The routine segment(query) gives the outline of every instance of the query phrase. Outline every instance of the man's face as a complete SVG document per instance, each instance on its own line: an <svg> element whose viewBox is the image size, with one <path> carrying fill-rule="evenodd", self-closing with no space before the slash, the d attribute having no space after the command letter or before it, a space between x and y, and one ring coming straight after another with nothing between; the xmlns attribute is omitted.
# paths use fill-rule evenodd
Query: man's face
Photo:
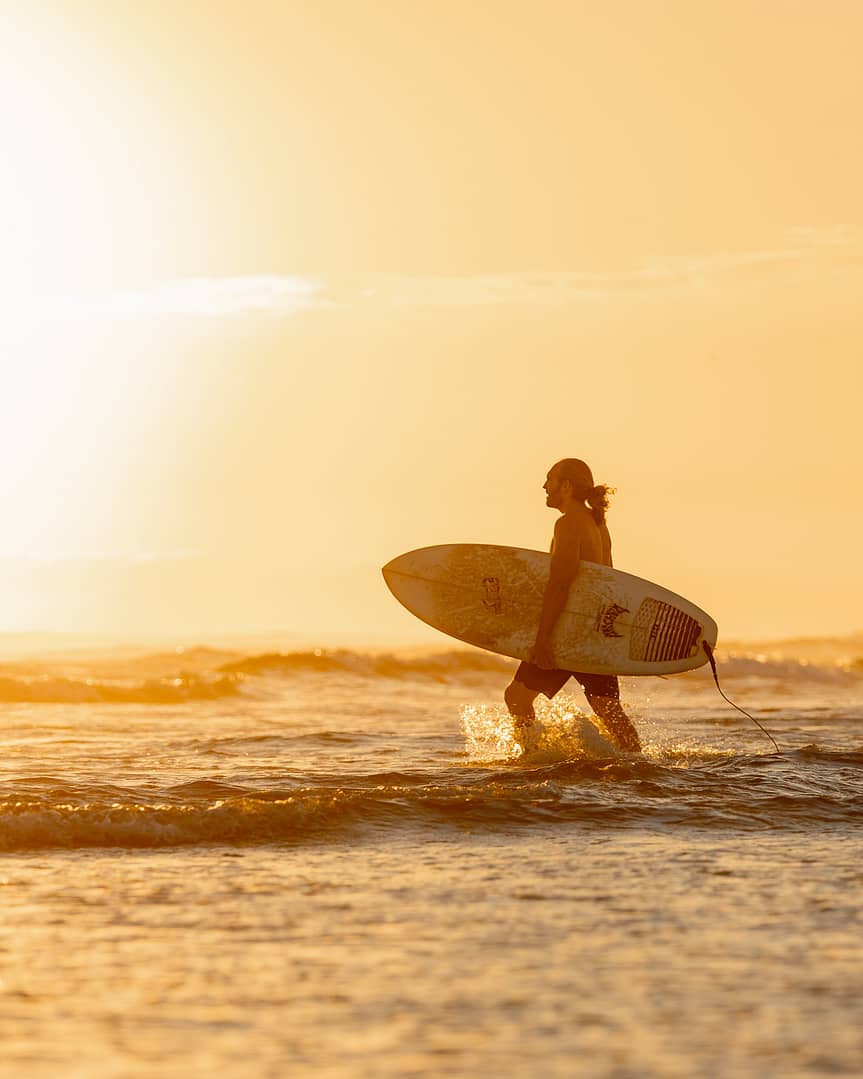
<svg viewBox="0 0 863 1079"><path fill-rule="evenodd" d="M553 508L561 508L562 490L563 479L561 481L559 470L554 466L549 472L543 487L546 492L546 505Z"/></svg>

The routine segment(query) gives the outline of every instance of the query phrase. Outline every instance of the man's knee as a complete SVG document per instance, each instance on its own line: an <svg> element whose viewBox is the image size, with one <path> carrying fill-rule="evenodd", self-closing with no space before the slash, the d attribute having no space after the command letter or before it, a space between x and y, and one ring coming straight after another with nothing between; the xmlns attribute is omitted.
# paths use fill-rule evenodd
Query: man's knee
<svg viewBox="0 0 863 1079"><path fill-rule="evenodd" d="M513 680L506 688L504 692L504 700L511 714L515 716L522 716L532 718L534 713L533 703L538 693L517 681Z"/></svg>

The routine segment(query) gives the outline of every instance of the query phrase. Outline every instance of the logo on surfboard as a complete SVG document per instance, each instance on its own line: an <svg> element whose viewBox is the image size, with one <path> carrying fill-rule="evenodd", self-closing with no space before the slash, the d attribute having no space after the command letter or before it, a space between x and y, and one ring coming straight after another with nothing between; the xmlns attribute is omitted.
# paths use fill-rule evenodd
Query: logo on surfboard
<svg viewBox="0 0 863 1079"><path fill-rule="evenodd" d="M615 629L615 621L622 614L629 613L629 609L617 604L610 604L609 606L600 608L597 615L595 626L598 632L608 638L619 638L624 635Z"/></svg>
<svg viewBox="0 0 863 1079"><path fill-rule="evenodd" d="M496 577L484 577L482 583L485 590L485 596L483 599L483 606L497 614L501 614L503 609L502 598L500 592L500 580Z"/></svg>

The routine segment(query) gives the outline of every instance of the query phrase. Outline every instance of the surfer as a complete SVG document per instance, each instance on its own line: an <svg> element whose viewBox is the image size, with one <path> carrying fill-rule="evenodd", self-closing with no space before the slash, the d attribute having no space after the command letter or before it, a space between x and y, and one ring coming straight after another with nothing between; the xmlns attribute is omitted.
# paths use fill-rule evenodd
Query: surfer
<svg viewBox="0 0 863 1079"><path fill-rule="evenodd" d="M611 538L605 519L611 488L595 484L590 468L579 459L563 459L549 470L544 486L547 506L559 510L562 515L555 524L551 550L550 576L544 594L538 634L529 661L520 664L503 697L515 722L516 738L524 749L534 748L542 730L535 717L534 701L540 693L551 699L572 676L580 683L587 699L615 745L626 751L639 751L641 747L637 732L620 704L618 676L583 673L554 668L551 637L582 559L612 567Z"/></svg>

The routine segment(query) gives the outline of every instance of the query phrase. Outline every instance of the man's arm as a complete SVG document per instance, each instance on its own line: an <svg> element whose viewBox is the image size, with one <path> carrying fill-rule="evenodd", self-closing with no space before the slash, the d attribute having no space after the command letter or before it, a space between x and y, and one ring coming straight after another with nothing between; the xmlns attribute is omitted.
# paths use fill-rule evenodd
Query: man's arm
<svg viewBox="0 0 863 1079"><path fill-rule="evenodd" d="M581 546L579 530L573 521L562 516L555 525L550 567L549 580L544 593L539 627L535 644L529 660L533 663L548 670L555 666L551 648L551 635L565 604L570 588L579 568L581 560Z"/></svg>

